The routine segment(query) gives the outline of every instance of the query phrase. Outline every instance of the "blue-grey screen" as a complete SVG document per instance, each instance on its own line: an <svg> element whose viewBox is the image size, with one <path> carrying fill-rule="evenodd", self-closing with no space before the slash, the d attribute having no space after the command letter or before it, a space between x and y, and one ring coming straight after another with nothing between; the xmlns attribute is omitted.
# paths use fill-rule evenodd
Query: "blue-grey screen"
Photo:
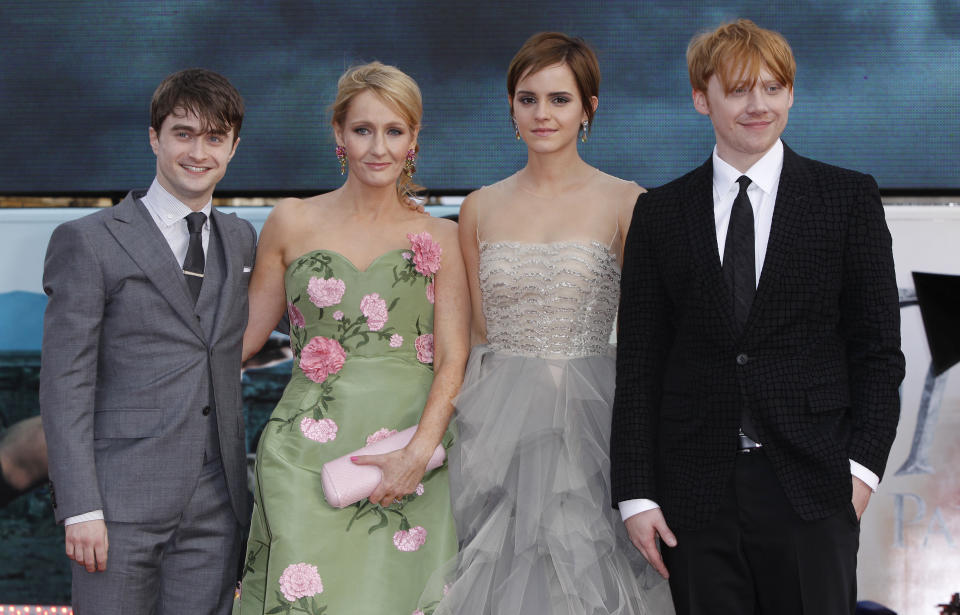
<svg viewBox="0 0 960 615"><path fill-rule="evenodd" d="M960 187L960 0L735 2L645 1L406 1L274 2L169 0L97 2L7 0L0 5L0 134L0 193L116 192L149 185L156 163L148 144L149 102L156 85L170 72L198 65L224 73L244 95L247 107L239 149L219 189L240 194L303 192L336 188L342 181L334 155L328 109L338 76L350 65L375 59L401 67L420 83L426 104L417 179L435 193L469 190L498 180L522 166L527 151L511 132L505 89L505 73L511 57L532 32L558 30L585 38L599 54L602 76L599 108L589 142L579 145L584 159L605 171L651 187L662 184L705 161L714 142L710 121L693 110L684 56L687 43L694 33L741 16L783 33L792 45L799 66L785 142L803 155L873 174L884 189L954 190Z"/></svg>

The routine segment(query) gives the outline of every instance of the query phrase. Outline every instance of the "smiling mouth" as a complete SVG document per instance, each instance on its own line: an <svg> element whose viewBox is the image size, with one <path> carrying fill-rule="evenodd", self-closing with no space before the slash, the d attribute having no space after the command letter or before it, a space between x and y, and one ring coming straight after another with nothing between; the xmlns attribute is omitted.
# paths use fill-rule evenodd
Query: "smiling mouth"
<svg viewBox="0 0 960 615"><path fill-rule="evenodd" d="M554 129L541 128L532 130L533 133L540 136L548 136L553 134L558 131Z"/></svg>
<svg viewBox="0 0 960 615"><path fill-rule="evenodd" d="M379 162L381 163L373 162L367 162L366 165L377 170L381 170L390 166L390 162Z"/></svg>
<svg viewBox="0 0 960 615"><path fill-rule="evenodd" d="M194 173L204 173L210 169L207 167L195 166L191 165L181 164L180 166L189 172Z"/></svg>

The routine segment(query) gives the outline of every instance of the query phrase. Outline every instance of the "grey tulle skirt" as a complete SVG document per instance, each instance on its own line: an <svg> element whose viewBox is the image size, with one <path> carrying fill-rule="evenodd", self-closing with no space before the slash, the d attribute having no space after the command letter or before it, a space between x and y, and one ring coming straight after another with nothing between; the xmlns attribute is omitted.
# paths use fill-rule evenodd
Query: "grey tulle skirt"
<svg viewBox="0 0 960 615"><path fill-rule="evenodd" d="M437 604L422 605L424 613L465 615L576 615L673 613L666 586L629 541L619 514L610 504L609 443L616 360L608 355L569 359L546 359L497 353L486 346L476 346L470 355L462 391L456 401L457 441L449 453L451 494L460 550L457 560L435 575L425 595L443 585L444 598Z"/></svg>

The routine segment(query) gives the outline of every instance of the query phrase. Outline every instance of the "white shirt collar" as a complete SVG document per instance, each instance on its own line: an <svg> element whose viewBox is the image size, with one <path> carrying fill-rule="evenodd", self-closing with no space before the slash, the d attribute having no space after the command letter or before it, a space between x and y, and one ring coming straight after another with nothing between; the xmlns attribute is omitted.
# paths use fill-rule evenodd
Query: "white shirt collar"
<svg viewBox="0 0 960 615"><path fill-rule="evenodd" d="M782 142L779 138L772 147L753 165L748 169L746 173L742 173L719 157L716 146L714 148L712 157L714 186L718 194L723 195L732 190L737 180L741 175L745 175L767 195L772 194L777 188L783 164L784 148Z"/></svg>
<svg viewBox="0 0 960 615"><path fill-rule="evenodd" d="M147 192L142 199L159 224L169 227L181 221L193 210L169 193L155 178ZM212 198L201 210L207 217L204 227L209 228L212 203Z"/></svg>

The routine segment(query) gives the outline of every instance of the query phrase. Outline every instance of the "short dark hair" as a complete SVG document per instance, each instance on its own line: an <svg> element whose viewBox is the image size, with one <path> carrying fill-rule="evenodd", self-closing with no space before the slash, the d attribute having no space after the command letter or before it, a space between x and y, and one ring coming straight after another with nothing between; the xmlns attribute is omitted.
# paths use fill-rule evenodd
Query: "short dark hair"
<svg viewBox="0 0 960 615"><path fill-rule="evenodd" d="M565 64L570 68L574 76L589 125L592 126L595 111L590 101L592 97L598 96L600 80L599 64L595 53L583 39L556 32L541 32L530 37L515 55L510 64L507 75L507 90L512 104L518 82L525 76L557 64Z"/></svg>
<svg viewBox="0 0 960 615"><path fill-rule="evenodd" d="M151 126L158 133L165 118L180 109L195 113L200 120L202 128L205 132L229 133L232 127L234 142L239 136L244 113L244 105L243 100L236 88L222 75L206 69L192 68L179 71L166 77L155 90L151 103Z"/></svg>

